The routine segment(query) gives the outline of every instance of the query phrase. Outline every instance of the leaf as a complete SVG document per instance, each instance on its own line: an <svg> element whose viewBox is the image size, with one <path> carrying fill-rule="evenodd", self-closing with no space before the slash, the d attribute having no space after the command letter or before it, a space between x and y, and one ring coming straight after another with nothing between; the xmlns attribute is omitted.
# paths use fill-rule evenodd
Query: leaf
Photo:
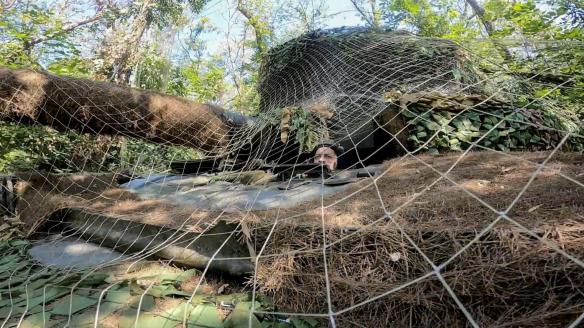
<svg viewBox="0 0 584 328"><path fill-rule="evenodd" d="M33 293L38 290L42 290L45 286L50 284L50 282L55 280L54 279L58 277L55 274L54 276L50 276L46 278L41 278L41 276L37 276L33 278L30 279L33 281L27 284L24 284L15 289L17 291L21 293L25 293L27 290L29 295Z"/></svg>
<svg viewBox="0 0 584 328"><path fill-rule="evenodd" d="M167 317L177 320L182 321L184 317L185 311L186 311L188 317L195 307L190 303L185 302L173 309L168 309L164 311L164 316Z"/></svg>
<svg viewBox="0 0 584 328"><path fill-rule="evenodd" d="M5 255L0 261L0 269L5 270L6 266L8 267L13 264L18 262L19 256L15 254L11 254L13 255Z"/></svg>
<svg viewBox="0 0 584 328"><path fill-rule="evenodd" d="M308 317L304 318L301 319L306 322L312 327L316 327L318 325L318 321L314 318Z"/></svg>
<svg viewBox="0 0 584 328"><path fill-rule="evenodd" d="M291 319L291 322L295 328L308 328L315 327L318 325L318 321L316 319L312 318L295 318Z"/></svg>
<svg viewBox="0 0 584 328"><path fill-rule="evenodd" d="M184 296L190 297L193 294L188 292L177 290L174 286L170 285L162 285L160 286L154 286L148 290L147 294L151 295L158 298L169 296L169 295Z"/></svg>
<svg viewBox="0 0 584 328"><path fill-rule="evenodd" d="M224 323L225 328L241 328L245 327L256 328L261 328L261 323L254 314L251 314L251 319L250 321L251 302L239 302L231 313L226 319ZM256 305L255 309L259 307L259 304L256 301Z"/></svg>
<svg viewBox="0 0 584 328"><path fill-rule="evenodd" d="M14 261L15 262L10 262L5 264L1 267L0 268L0 272L2 272L2 274L0 274L0 279L4 281L1 287L8 286L7 280L12 276L13 278L15 275L15 273L25 267L29 266L31 265L26 262L22 262Z"/></svg>
<svg viewBox="0 0 584 328"><path fill-rule="evenodd" d="M39 328L44 326L45 320L48 321L48 315L44 315L43 313L39 313L29 316L24 320L20 326L20 328Z"/></svg>
<svg viewBox="0 0 584 328"><path fill-rule="evenodd" d="M90 309L82 313L74 315L71 320L71 327L82 327L86 326L89 327L93 327L95 322L97 309L90 308ZM120 304L109 302L102 302L99 306L99 311L97 320L99 322L121 308Z"/></svg>
<svg viewBox="0 0 584 328"><path fill-rule="evenodd" d="M224 327L220 319L217 308L214 304L204 303L205 304L200 304L195 307L189 317L189 323L201 327L217 328Z"/></svg>
<svg viewBox="0 0 584 328"><path fill-rule="evenodd" d="M528 210L529 213L531 213L535 211L544 204L540 204L535 206L534 206L529 209Z"/></svg>
<svg viewBox="0 0 584 328"><path fill-rule="evenodd" d="M438 130L440 129L440 125L439 125L435 122L425 122L423 123L429 130L434 131Z"/></svg>
<svg viewBox="0 0 584 328"><path fill-rule="evenodd" d="M10 244L12 247L19 248L28 246L30 243L28 241L22 240L13 240L15 241L11 241Z"/></svg>
<svg viewBox="0 0 584 328"><path fill-rule="evenodd" d="M64 323L64 320L50 320L50 314L46 313L43 319L43 313L38 313L29 316L25 319L19 327L22 328L45 328L58 327L62 327Z"/></svg>
<svg viewBox="0 0 584 328"><path fill-rule="evenodd" d="M130 301L130 300L134 295L131 294L130 289L129 287L124 287L117 290L110 290L108 291L106 297L105 295L105 300L111 302L120 304L124 304Z"/></svg>
<svg viewBox="0 0 584 328"><path fill-rule="evenodd" d="M8 278L1 282L0 283L0 288L5 288L10 286L10 288L14 288L15 287L21 283L27 281L29 278L29 274L31 269L28 265L28 269L23 272L18 274L19 275L12 275ZM25 264L26 266L26 262L22 262Z"/></svg>
<svg viewBox="0 0 584 328"><path fill-rule="evenodd" d="M141 314L136 322L136 317L125 316L120 319L118 325L119 328L132 328L136 327L141 328L173 328L179 325L182 321L175 320L158 315L150 314Z"/></svg>
<svg viewBox="0 0 584 328"><path fill-rule="evenodd" d="M501 144L497 144L497 147L501 150L506 152L509 151L509 147L508 149L505 145Z"/></svg>
<svg viewBox="0 0 584 328"><path fill-rule="evenodd" d="M452 73L456 81L460 82L462 78L462 75L460 69L456 68L454 68L453 70L452 68Z"/></svg>
<svg viewBox="0 0 584 328"><path fill-rule="evenodd" d="M40 305L45 304L45 305L58 298L69 293L70 293L70 289L66 288L58 287L54 287L41 288L35 291L32 295L29 293L28 305L30 309L31 308ZM30 296L35 295L34 298ZM23 304L27 304L24 301Z"/></svg>
<svg viewBox="0 0 584 328"><path fill-rule="evenodd" d="M290 328L291 326L291 325L284 321L264 321L261 323L261 327L264 328ZM278 319L273 319L276 320Z"/></svg>
<svg viewBox="0 0 584 328"><path fill-rule="evenodd" d="M89 276L84 278L84 279L79 282L78 287L90 287L94 285L103 283L109 276L108 274L97 272L98 273L93 273Z"/></svg>
<svg viewBox="0 0 584 328"><path fill-rule="evenodd" d="M51 313L57 315L68 315L76 313L93 305L97 304L98 300L94 298L87 297L74 294L63 298L54 303L52 308Z"/></svg>
<svg viewBox="0 0 584 328"><path fill-rule="evenodd" d="M199 273L199 271L195 269L190 269L190 270L179 272L181 273L173 274L163 274L157 277L161 280L161 284L168 283L182 283L191 278L195 275Z"/></svg>

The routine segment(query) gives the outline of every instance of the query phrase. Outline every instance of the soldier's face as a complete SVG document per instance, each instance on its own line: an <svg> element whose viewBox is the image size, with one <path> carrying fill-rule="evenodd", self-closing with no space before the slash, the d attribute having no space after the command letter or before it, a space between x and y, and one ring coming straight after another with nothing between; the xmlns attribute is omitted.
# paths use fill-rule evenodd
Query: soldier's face
<svg viewBox="0 0 584 328"><path fill-rule="evenodd" d="M329 147L321 147L315 152L314 162L323 165L327 167L332 171L336 169L337 165L337 156L333 149Z"/></svg>

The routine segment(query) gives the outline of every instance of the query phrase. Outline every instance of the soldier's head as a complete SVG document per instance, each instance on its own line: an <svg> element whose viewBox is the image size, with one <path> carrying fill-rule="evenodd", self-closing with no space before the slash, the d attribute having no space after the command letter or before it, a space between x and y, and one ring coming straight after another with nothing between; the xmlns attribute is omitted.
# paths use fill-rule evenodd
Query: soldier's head
<svg viewBox="0 0 584 328"><path fill-rule="evenodd" d="M326 144L322 144L317 147L315 152L313 161L327 167L330 171L334 171L337 167L338 163L338 157L341 152L339 148L332 145Z"/></svg>

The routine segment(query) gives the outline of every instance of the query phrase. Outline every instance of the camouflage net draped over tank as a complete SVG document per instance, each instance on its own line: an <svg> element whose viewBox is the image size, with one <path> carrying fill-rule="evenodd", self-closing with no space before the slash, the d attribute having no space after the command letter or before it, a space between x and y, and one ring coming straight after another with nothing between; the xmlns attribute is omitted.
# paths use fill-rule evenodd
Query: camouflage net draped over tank
<svg viewBox="0 0 584 328"><path fill-rule="evenodd" d="M493 146L503 150L532 149L549 149L560 141L560 131L579 129L578 118L562 109L562 105L548 99L535 99L533 84L515 77L452 41L418 37L406 32L376 32L359 28L318 31L298 37L272 49L262 62L259 85L260 103L259 126L253 128L282 141L279 146L257 146L258 156L283 155L284 144L297 143L301 152L309 151L325 139L351 148L354 143L358 148L379 147L379 140L373 141L373 132L381 126L388 132L384 139L397 139L402 146L392 143L393 156L403 152L401 148L415 149L419 147L433 152L465 149L493 126L496 119L512 115L513 126L502 125L478 144L487 147ZM486 74L483 69L488 65L492 73ZM254 134L249 130L244 130L240 135ZM265 148L270 148L271 153L266 154Z"/></svg>

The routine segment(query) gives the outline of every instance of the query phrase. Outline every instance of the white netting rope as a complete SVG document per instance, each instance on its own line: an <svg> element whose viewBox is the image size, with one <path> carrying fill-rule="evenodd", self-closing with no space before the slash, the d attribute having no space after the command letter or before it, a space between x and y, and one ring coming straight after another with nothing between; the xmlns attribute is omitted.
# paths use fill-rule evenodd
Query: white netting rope
<svg viewBox="0 0 584 328"><path fill-rule="evenodd" d="M584 138L578 130L566 130L540 122L516 119L515 115L527 112L532 105L542 102L559 111L548 98L554 92L568 88L574 78L552 86L537 97L520 104L515 102L523 85L513 91L504 71L483 77L473 76L465 83L452 75L459 64L451 55L463 49L447 42L391 35L371 39L358 37L331 41L325 39L322 47L314 40L308 40L301 61L291 57L291 64L265 82L260 113L252 122L236 130L227 147L219 154L209 152L207 158L221 158L225 155L245 159L241 169L234 171L231 181L238 181L259 160L277 163L284 160L298 167L304 160L297 148L289 147L295 140L280 142L282 108L290 106L298 112L322 102L334 117L329 120L313 119L310 133L317 133L316 140L310 140L313 147L330 139L346 146L341 156L355 152L356 159L341 170L332 173L332 179L349 170L363 166L392 145L397 145L401 155L393 160L393 165L419 163L418 170L426 168L437 177L393 206L387 203L383 186L391 172L389 167L373 175L369 170L359 186L338 197L319 192L319 207L290 212L278 205L269 221L256 223L256 204L263 191L261 187L253 191L250 203L239 211L230 231L209 233L212 227L234 217L223 210L205 219L202 210L193 212L177 224L160 223L155 231L144 232L144 225L138 232L132 223L142 210L117 214L111 222L100 221L91 213L84 214L86 221L79 226L60 228L66 223L56 216L44 221L54 226L45 235L56 235L49 243L72 240L95 243L95 235L108 223L106 235L119 235L112 246L102 240L99 245L123 250L118 258L84 269L35 264L35 271L15 266L8 271L6 291L9 297L4 306L8 311L3 317L2 327L20 326L37 304L27 288L46 273L42 270L58 270L60 277L42 287L42 326L50 322L45 310L53 300L45 295L52 287L65 286L72 300L80 289L97 295L93 327L100 326L100 312L107 296L124 282L109 282L98 287L86 286L82 283L103 270L125 265L125 272L130 273L142 263L155 262L150 258L166 250L179 247L189 248L207 235L223 236L223 240L211 252L190 295L182 300L186 309L200 293L211 269L218 262L249 260L254 266L250 280L251 304L245 318L251 328L256 315L288 317L292 316L325 318L332 327L341 325L338 317L364 308L431 278L437 279L470 326L479 327L485 318L475 316L473 304L466 304L450 277L444 275L446 268L477 244L499 224L507 222L584 270L584 261L531 229L511 214L541 174L550 171L578 188L584 187L578 176L572 176L548 165L572 138ZM394 227L407 244L424 260L427 268L397 285L379 292L379 288L349 305L338 308L337 304L344 304L335 281L335 248L373 229L386 229ZM476 230L474 236L446 258L436 262L428 252L431 248L419 244L409 228L396 215L412 206L440 184L454 187L491 212L493 219ZM306 273L322 278L324 291L313 291L325 296L320 311L266 310L256 305L261 293L270 293L270 289L263 288L259 270L263 264L289 256L300 262L313 260L312 254L319 254L323 271ZM475 150L487 152L531 165L533 169L514 197L503 207L487 202L485 197L451 175ZM83 126L83 131L98 134L113 127L121 136L134 137L134 133L147 134L157 128L149 124L136 132L129 132L124 116L134 117L137 108L123 108L113 115L109 108L125 103L125 99L116 98L97 104L90 98L80 100L72 97L65 100L78 108L70 117L76 122L65 122L48 112L43 113L56 127ZM414 147L404 143L416 124L433 123L428 115L443 109L438 101L426 106L419 112L411 109L418 98L402 104L400 99L386 100L383 93L398 89L401 95L423 92L427 95L473 94L482 89L484 97L456 111L431 135ZM560 134L561 138L537 161L481 144L501 127L512 122ZM419 155L441 136L457 137L456 132L447 130L446 126L471 112L484 115L495 121L474 140L464 141L465 147L445 169L438 169L431 160ZM340 236L330 234L332 227L327 211L357 199L372 189L380 215L363 223ZM302 244L270 249L279 228L284 229L315 211L321 237L304 248ZM228 243L248 237L250 223L258 231L263 229L266 233L248 256L224 257L220 255ZM189 128L182 126L170 141L161 141L161 145L220 143L223 136L189 136ZM132 326L139 327L145 301L158 281L149 281L139 293ZM126 201L120 196L104 194L87 187L85 201L91 203L106 200L113 203ZM30 185L30 191L42 194L63 194L63 187L47 179L40 185ZM146 180L158 176L153 163L146 169L140 165L141 156L129 173L131 179L140 176ZM388 135L375 149L364 155L357 152L381 129ZM512 110L503 114L490 113L485 107L497 99L508 99ZM391 131L386 127L407 113L416 118ZM389 106L395 106L399 111L388 121L381 123L377 119ZM68 314L61 323L68 327L74 326L75 304L70 301ZM61 93L74 93L73 89L87 87L68 81L56 89ZM295 177L291 175L284 182L283 198L290 197ZM23 285L26 302L14 304L12 296ZM412 55L413 45L422 44L421 53L431 51L435 56ZM186 326L189 322L190 312L184 310L176 324ZM201 125L202 130L221 131L222 127L210 122ZM149 240L141 251L131 251L133 245L141 240ZM81 172L93 164L88 157L75 171ZM583 313L570 322L570 327L577 327L584 319ZM108 180L94 174L87 186ZM137 233L130 246L125 244L124 235ZM16 99L3 100L3 106L9 109L12 103L21 103ZM171 256L162 261L166 265L173 264L177 256ZM526 85L541 72L519 81ZM323 168L319 182L324 187L326 180ZM182 191L178 185L169 193L179 195ZM220 173L230 173L229 165L224 165ZM61 285L71 277L78 279L71 284ZM33 170L35 174L49 177L45 171ZM39 205L22 198L27 207ZM274 65L288 65L286 57ZM472 56L472 49L466 48L466 55ZM64 112L69 107L57 104ZM162 243L156 244L157 238L165 238ZM387 48L397 53L383 53ZM184 179L187 174L174 174ZM122 224L123 230L114 232ZM498 80L500 85L490 85Z"/></svg>

